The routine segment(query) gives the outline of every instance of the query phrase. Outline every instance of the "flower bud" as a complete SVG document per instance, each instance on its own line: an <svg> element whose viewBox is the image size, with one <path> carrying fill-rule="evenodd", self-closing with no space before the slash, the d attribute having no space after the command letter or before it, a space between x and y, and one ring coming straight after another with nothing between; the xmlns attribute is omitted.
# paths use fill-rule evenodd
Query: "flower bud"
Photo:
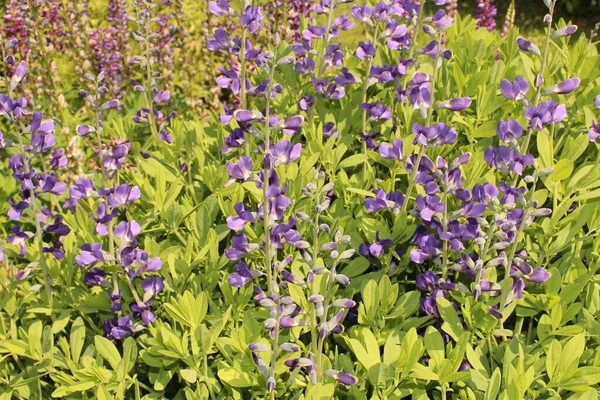
<svg viewBox="0 0 600 400"><path fill-rule="evenodd" d="M339 255L340 260L345 260L350 258L355 254L355 250L353 249L349 249L344 251Z"/></svg>
<svg viewBox="0 0 600 400"><path fill-rule="evenodd" d="M550 87L544 90L544 95L559 94L567 94L572 92L578 88L580 84L580 78L572 78Z"/></svg>
<svg viewBox="0 0 600 400"><path fill-rule="evenodd" d="M286 342L288 343L284 343L279 346L282 350L289 352L296 352L300 351L300 350L299 346L293 343Z"/></svg>
<svg viewBox="0 0 600 400"><path fill-rule="evenodd" d="M342 308L351 308L355 306L356 304L353 300L349 299L342 298L335 301L331 304L333 307Z"/></svg>
<svg viewBox="0 0 600 400"><path fill-rule="evenodd" d="M249 343L248 347L251 351L258 352L267 352L272 350L270 346L264 343L260 342Z"/></svg>
<svg viewBox="0 0 600 400"><path fill-rule="evenodd" d="M537 56L541 57L541 53L538 47L527 39L521 37L517 39L517 44L519 48L523 51L528 52Z"/></svg>
<svg viewBox="0 0 600 400"><path fill-rule="evenodd" d="M559 29L552 34L552 39L554 39L568 36L572 35L577 31L578 27L575 25L570 25Z"/></svg>

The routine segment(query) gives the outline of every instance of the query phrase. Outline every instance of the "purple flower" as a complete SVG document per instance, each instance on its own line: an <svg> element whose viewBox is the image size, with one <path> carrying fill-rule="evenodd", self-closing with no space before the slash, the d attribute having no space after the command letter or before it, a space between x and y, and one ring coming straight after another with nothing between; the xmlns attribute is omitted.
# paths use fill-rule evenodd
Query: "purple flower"
<svg viewBox="0 0 600 400"><path fill-rule="evenodd" d="M142 282L141 286L145 293L144 298L149 297L153 297L164 289L164 283L162 277L154 276L150 276L145 278Z"/></svg>
<svg viewBox="0 0 600 400"><path fill-rule="evenodd" d="M314 105L315 101L314 97L307 95L302 95L298 103L298 108L304 111L310 110L309 109Z"/></svg>
<svg viewBox="0 0 600 400"><path fill-rule="evenodd" d="M599 95L595 97L594 102L595 106L600 109L600 95Z"/></svg>
<svg viewBox="0 0 600 400"><path fill-rule="evenodd" d="M245 255L258 248L258 245L254 244L250 244L247 238L244 234L237 234L232 237L232 243L231 247L225 249L225 253L226 257L233 261L239 260Z"/></svg>
<svg viewBox="0 0 600 400"><path fill-rule="evenodd" d="M229 162L227 163L226 167L228 171L230 178L224 186L227 186L234 182L238 180L244 182L248 180L252 173L252 160L247 157L241 156L237 164Z"/></svg>
<svg viewBox="0 0 600 400"><path fill-rule="evenodd" d="M7 201L11 206L11 207L7 213L7 217L8 216L10 220L16 221L20 220L22 212L26 209L29 208L30 204L28 202L24 201L16 202L11 198Z"/></svg>
<svg viewBox="0 0 600 400"><path fill-rule="evenodd" d="M376 102L374 103L363 103L361 107L365 111L369 113L371 119L381 121L390 119L392 115L390 109L381 103Z"/></svg>
<svg viewBox="0 0 600 400"><path fill-rule="evenodd" d="M117 226L114 230L114 233L117 238L127 242L133 242L136 236L141 232L141 228L139 224L135 221L128 222L122 221Z"/></svg>
<svg viewBox="0 0 600 400"><path fill-rule="evenodd" d="M595 124L594 120L593 122L592 120L592 126L588 132L589 137L591 142L595 142L598 137L600 137L600 124Z"/></svg>
<svg viewBox="0 0 600 400"><path fill-rule="evenodd" d="M426 73L418 72L414 74L413 78L409 84L408 98L414 109L423 108L421 107L427 108L431 106L431 97L429 77Z"/></svg>
<svg viewBox="0 0 600 400"><path fill-rule="evenodd" d="M240 24L242 27L247 28L250 33L254 33L260 30L262 27L263 16L260 7L248 6L245 11L240 18Z"/></svg>
<svg viewBox="0 0 600 400"><path fill-rule="evenodd" d="M428 222L431 222L433 217L436 213L440 214L444 212L445 208L439 197L431 195L424 197L420 195L416 198L415 204L417 211L421 219Z"/></svg>
<svg viewBox="0 0 600 400"><path fill-rule="evenodd" d="M210 1L208 7L209 11L214 15L217 16L221 16L228 15L232 13L232 11L227 0L218 0L216 1Z"/></svg>
<svg viewBox="0 0 600 400"><path fill-rule="evenodd" d="M537 107L531 105L526 108L524 114L525 118L529 120L529 128L534 128L540 131L543 129L543 125L548 124L554 124L563 121L566 117L566 109L565 105L559 104L552 100L546 100Z"/></svg>
<svg viewBox="0 0 600 400"><path fill-rule="evenodd" d="M377 212L386 209L401 208L404 202L404 195L399 192L391 192L388 194L382 189L375 190L376 197L375 199L371 198L365 200L365 208L370 212Z"/></svg>
<svg viewBox="0 0 600 400"><path fill-rule="evenodd" d="M393 140L393 144L384 143L380 144L379 149L379 153L383 158L401 161L402 159L403 143L401 139L397 138Z"/></svg>
<svg viewBox="0 0 600 400"><path fill-rule="evenodd" d="M311 58L305 58L296 63L295 67L295 71L300 74L304 74L306 75L310 74L314 71L315 65L315 61Z"/></svg>
<svg viewBox="0 0 600 400"><path fill-rule="evenodd" d="M445 145L454 143L458 137L455 129L450 127L442 122L429 127L422 127L419 123L415 122L412 127L412 131L416 134L413 144L418 144L429 147Z"/></svg>
<svg viewBox="0 0 600 400"><path fill-rule="evenodd" d="M503 173L507 174L511 171L513 171L519 175L522 175L523 170L523 166L532 166L534 159L532 155L523 155L519 154L514 150L504 146L499 146L498 148L490 147L485 150L484 158L487 163L496 169L500 169Z"/></svg>
<svg viewBox="0 0 600 400"><path fill-rule="evenodd" d="M84 267L94 264L98 262L105 262L111 259L111 256L106 252L102 250L102 243L93 243L91 244L85 244L81 246L79 254L75 258L77 265Z"/></svg>
<svg viewBox="0 0 600 400"><path fill-rule="evenodd" d="M500 90L503 96L509 99L515 100L519 101L524 99L529 89L529 83L525 79L521 77L517 77L512 84L506 79L502 80L500 86Z"/></svg>
<svg viewBox="0 0 600 400"><path fill-rule="evenodd" d="M386 247L390 247L394 245L391 239L380 239L378 231L376 234L376 241L370 244L368 243L362 243L359 248L359 253L365 257L371 257L379 258L383 253Z"/></svg>
<svg viewBox="0 0 600 400"><path fill-rule="evenodd" d="M373 57L376 53L376 49L372 42L370 41L364 41L359 42L358 46L353 55L361 60L362 60L366 57Z"/></svg>
<svg viewBox="0 0 600 400"><path fill-rule="evenodd" d="M97 268L93 268L89 270L91 271L86 272L85 277L85 281L87 285L91 287L94 286L110 286L110 284L107 280L107 274L102 270Z"/></svg>
<svg viewBox="0 0 600 400"><path fill-rule="evenodd" d="M287 140L281 140L275 144L271 150L271 155L275 162L269 167L276 167L282 165L286 165L290 163L299 159L301 155L302 148L302 144L292 144Z"/></svg>
<svg viewBox="0 0 600 400"><path fill-rule="evenodd" d="M106 337L112 340L120 340L126 338L134 333L134 327L132 319L128 316L124 316L115 321L115 320L110 319L106 321L103 327L105 332Z"/></svg>
<svg viewBox="0 0 600 400"><path fill-rule="evenodd" d="M227 226L231 229L237 231L243 230L244 226L248 223L254 223L255 218L253 213L245 210L243 203L240 202L234 205L234 208L238 216L231 216L227 217Z"/></svg>
<svg viewBox="0 0 600 400"><path fill-rule="evenodd" d="M139 304L137 303L132 303L129 307L134 317L140 317L144 325L148 325L154 323L156 319L151 309L152 301L147 301L149 302Z"/></svg>
<svg viewBox="0 0 600 400"><path fill-rule="evenodd" d="M497 135L502 141L506 143L510 143L511 141L519 139L523 133L523 127L516 121L511 119L507 121L500 121L496 131Z"/></svg>
<svg viewBox="0 0 600 400"><path fill-rule="evenodd" d="M350 73L348 69L344 67L343 69L342 67L342 72L335 77L335 83L340 86L347 86L345 85L356 83L356 79L352 73Z"/></svg>
<svg viewBox="0 0 600 400"><path fill-rule="evenodd" d="M419 290L427 292L432 292L438 288L438 283L440 279L438 275L431 271L428 270L417 276L416 281L416 286Z"/></svg>
<svg viewBox="0 0 600 400"><path fill-rule="evenodd" d="M23 232L19 226L14 226L12 229L13 234L9 235L6 240L7 243L11 245L15 245L19 246L20 250L19 256L24 257L26 254L26 246L25 248L26 241L34 236L33 232L24 231Z"/></svg>

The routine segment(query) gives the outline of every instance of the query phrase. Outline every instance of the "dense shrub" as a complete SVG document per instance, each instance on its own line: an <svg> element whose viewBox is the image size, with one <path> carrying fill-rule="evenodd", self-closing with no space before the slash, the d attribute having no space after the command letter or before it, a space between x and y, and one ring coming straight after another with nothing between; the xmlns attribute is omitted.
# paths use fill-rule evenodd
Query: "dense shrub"
<svg viewBox="0 0 600 400"><path fill-rule="evenodd" d="M186 101L196 64L187 64L188 74L180 74L167 51L161 9L179 5L139 0L125 7L117 20L130 34L113 63L130 53L126 71L104 67L70 82L53 80L51 89L42 83L58 64L49 51L55 32L39 29L44 59L22 61L23 49L11 36L3 41L0 149L2 156L0 270L0 398L137 399L401 399L482 399L597 399L600 379L600 283L598 271L600 215L600 150L595 143L600 133L600 57L594 42L554 15L555 1L547 0L544 37L540 42L522 37L517 30L489 31L472 18L445 14L446 0L384 2L373 5L329 0L291 5L283 17L278 7L210 1L211 23L224 22L205 39L206 48L231 64L222 66L215 82L226 100L222 110L198 109L198 103ZM298 29L273 32L284 19ZM79 98L61 93L77 83Z"/></svg>

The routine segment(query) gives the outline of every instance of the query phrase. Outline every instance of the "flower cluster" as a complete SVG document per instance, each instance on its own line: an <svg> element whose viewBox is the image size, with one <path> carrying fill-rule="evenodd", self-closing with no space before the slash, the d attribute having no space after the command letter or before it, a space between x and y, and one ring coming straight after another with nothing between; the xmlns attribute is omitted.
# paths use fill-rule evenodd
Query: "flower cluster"
<svg viewBox="0 0 600 400"><path fill-rule="evenodd" d="M137 239L142 227L135 221L119 220L123 209L141 197L141 192L139 188L126 183L118 184L115 179L125 164L126 158L130 150L130 144L123 140L114 140L108 143L103 141L104 121L103 113L120 105L118 100L103 101L103 97L110 91L102 83L106 75L102 73L95 77L89 75L85 78L95 86L93 95L83 89L80 93L93 109L95 118L93 125L79 125L76 132L81 136L90 136L96 138L99 184L87 177L80 178L70 189L70 197L65 206L75 212L81 202L95 205L96 212L92 216L96 224L94 233L101 237L107 237L107 247L101 241L82 245L75 261L81 268L86 268L85 281L89 286L100 286L109 288L109 296L111 303L111 311L117 314L117 319L108 319L104 325L105 336L113 340L121 340L143 327L134 323L134 318L140 318L143 325L151 324L155 319L151 309L154 297L164 289L163 279L157 274L162 264L160 258L152 258L140 248ZM120 288L120 282L124 282L129 289L134 300L129 306L130 315L123 315L122 300L123 292ZM134 282L140 277L143 296L139 296ZM112 280L108 276L107 271L112 273Z"/></svg>
<svg viewBox="0 0 600 400"><path fill-rule="evenodd" d="M9 167L20 188L20 198L7 199L11 207L8 212L9 219L13 221L21 221L26 215L31 214L35 231L31 232L18 225L12 226L12 233L6 239L7 244L18 247L18 257L27 258L27 244L33 241L37 242L37 259L18 271L14 277L18 280L23 280L40 267L43 277L48 303L52 306L52 286L45 253L50 253L58 260L62 260L64 253L62 247L63 239L70 231L55 208L55 198L66 191L66 184L59 180L55 171L65 166L65 161L58 151L51 154L53 171L40 170L37 161L44 163L43 157L47 156L54 147L56 142L54 134L54 120L45 118L42 112L31 113L28 109L28 101L24 97L16 98L14 91L27 76L27 66L23 60L16 67L13 76L3 78L8 93L0 95L0 114L7 121L10 131L15 134L6 137L0 131L0 147L16 147L17 153L10 156ZM16 44L12 40L2 47L3 60L12 60L12 56L5 56L6 51Z"/></svg>

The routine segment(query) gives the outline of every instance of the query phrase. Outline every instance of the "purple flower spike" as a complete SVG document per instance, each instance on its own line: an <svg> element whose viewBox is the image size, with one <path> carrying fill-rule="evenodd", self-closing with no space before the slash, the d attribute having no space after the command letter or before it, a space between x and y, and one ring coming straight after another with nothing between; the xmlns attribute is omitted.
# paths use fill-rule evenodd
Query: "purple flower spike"
<svg viewBox="0 0 600 400"><path fill-rule="evenodd" d="M507 80L505 79L501 81L500 88L502 95L506 98L518 101L525 99L525 97L529 89L529 83L525 79L521 77L517 77L512 84Z"/></svg>
<svg viewBox="0 0 600 400"><path fill-rule="evenodd" d="M529 120L529 127L541 131L545 124L554 124L563 121L566 117L566 109L565 105L560 105L556 102L552 100L548 100L541 103L537 108L534 106L528 106L524 113L525 118Z"/></svg>
<svg viewBox="0 0 600 400"><path fill-rule="evenodd" d="M403 143L401 139L397 138L393 140L393 144L391 145L387 143L382 143L379 147L379 151L380 155L384 158L389 159L400 161L402 160Z"/></svg>
<svg viewBox="0 0 600 400"><path fill-rule="evenodd" d="M328 369L325 373L332 378L343 384L347 386L351 386L355 385L358 381L358 378L352 375L332 369Z"/></svg>
<svg viewBox="0 0 600 400"><path fill-rule="evenodd" d="M523 128L520 123L512 119L508 121L500 121L496 131L497 135L503 142L508 143L521 137L523 133Z"/></svg>
<svg viewBox="0 0 600 400"><path fill-rule="evenodd" d="M567 94L572 92L578 88L580 84L580 78L572 78L550 87L543 91L545 95L557 94L561 95L562 94Z"/></svg>
<svg viewBox="0 0 600 400"><path fill-rule="evenodd" d="M539 57L541 57L541 53L538 47L527 39L521 37L517 39L517 44L519 48L523 51L528 52L535 55Z"/></svg>

